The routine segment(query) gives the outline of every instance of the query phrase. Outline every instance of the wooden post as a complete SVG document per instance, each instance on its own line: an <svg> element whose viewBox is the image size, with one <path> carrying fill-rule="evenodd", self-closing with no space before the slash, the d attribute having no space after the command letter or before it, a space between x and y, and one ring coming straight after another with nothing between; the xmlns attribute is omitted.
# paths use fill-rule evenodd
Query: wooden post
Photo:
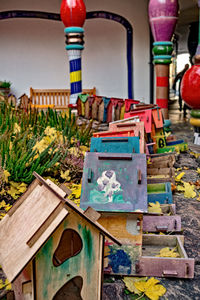
<svg viewBox="0 0 200 300"><path fill-rule="evenodd" d="M153 51L154 57L154 61L156 72L156 103L161 107L164 119L168 119L168 110L169 88L169 65L171 62L171 56L173 49L171 41L172 36L176 25L178 13L178 0L170 1L172 0L150 0L149 5L149 16L151 28L154 39L154 46Z"/></svg>

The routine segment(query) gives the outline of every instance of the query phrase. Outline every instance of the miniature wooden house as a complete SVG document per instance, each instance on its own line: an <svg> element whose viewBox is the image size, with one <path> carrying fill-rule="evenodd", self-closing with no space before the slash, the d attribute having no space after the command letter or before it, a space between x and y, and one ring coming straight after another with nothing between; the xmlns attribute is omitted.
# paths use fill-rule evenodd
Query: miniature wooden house
<svg viewBox="0 0 200 300"><path fill-rule="evenodd" d="M85 113L84 117L87 119L91 119L92 117L92 105L94 101L95 97L94 96L90 96L85 103Z"/></svg>
<svg viewBox="0 0 200 300"><path fill-rule="evenodd" d="M16 99L15 95L11 94L8 98L8 104L9 104L15 107L17 104L17 97Z"/></svg>
<svg viewBox="0 0 200 300"><path fill-rule="evenodd" d="M103 97L97 96L96 95L92 104L92 119L97 120L98 120L98 113L99 107L102 101L103 101L102 98Z"/></svg>
<svg viewBox="0 0 200 300"><path fill-rule="evenodd" d="M98 120L101 122L105 123L107 120L107 110L110 100L110 98L103 97L102 100L104 100L100 103L98 113Z"/></svg>
<svg viewBox="0 0 200 300"><path fill-rule="evenodd" d="M89 96L89 94L80 94L77 99L77 108L78 116L84 116L85 114L85 103L87 100Z"/></svg>
<svg viewBox="0 0 200 300"><path fill-rule="evenodd" d="M139 104L140 102L141 101L130 99L125 99L125 110L126 114L128 112L130 112L132 105Z"/></svg>
<svg viewBox="0 0 200 300"><path fill-rule="evenodd" d="M119 119L120 113L121 112L118 112L116 116L116 111L116 110L118 106L118 103L120 103L119 106L119 111L120 111L121 107L122 106L124 101L122 100L124 99L112 98L111 97L107 110L107 123L109 123L113 121L118 120L116 118L118 114L118 119Z"/></svg>
<svg viewBox="0 0 200 300"><path fill-rule="evenodd" d="M108 235L109 239L120 244L115 238L111 235L96 221L100 215L90 208L84 212L72 202L64 198L66 193L49 180L46 181L35 173L36 179L27 191L16 203L0 223L0 262L4 271L9 279L13 284L16 300L34 299L41 300L52 299L56 300L61 299L77 299L92 300L101 299L102 264L104 236Z"/></svg>
<svg viewBox="0 0 200 300"><path fill-rule="evenodd" d="M19 108L23 109L23 110L27 111L29 107L30 104L31 106L31 102L29 98L26 94L24 94L19 97L20 101Z"/></svg>

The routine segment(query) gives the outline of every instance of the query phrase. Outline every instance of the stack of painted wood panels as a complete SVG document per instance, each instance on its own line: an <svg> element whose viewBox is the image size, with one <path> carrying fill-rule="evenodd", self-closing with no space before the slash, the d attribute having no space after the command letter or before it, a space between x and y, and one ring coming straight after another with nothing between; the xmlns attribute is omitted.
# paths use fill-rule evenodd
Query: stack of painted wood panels
<svg viewBox="0 0 200 300"><path fill-rule="evenodd" d="M95 133L91 141L91 151L86 154L84 165L80 206L85 210L89 205L100 212L101 216L98 222L104 226L108 231L121 241L122 247L118 246L108 239L105 240L104 263L104 273L112 275L157 276L188 278L194 277L194 260L188 258L183 246L183 236L173 235L144 234L144 232L152 233L165 232L163 233L171 232L176 233L181 231L181 220L180 216L176 215L176 208L172 198L171 183L169 182L154 183L148 184L148 174L145 137L145 130L149 125L150 120L156 124L161 123L161 119L160 110L156 106L154 114L150 109L148 112L149 119L145 117L143 123L137 115L121 121L113 122L109 124L109 131ZM159 257L161 249L166 247L172 249L176 249L177 257ZM151 164L151 170L153 165L157 166L159 159L164 161L163 157L167 154L157 154L156 157L148 155L148 160ZM160 202L161 213L148 213L148 204ZM169 158L168 162L174 163L173 158Z"/></svg>

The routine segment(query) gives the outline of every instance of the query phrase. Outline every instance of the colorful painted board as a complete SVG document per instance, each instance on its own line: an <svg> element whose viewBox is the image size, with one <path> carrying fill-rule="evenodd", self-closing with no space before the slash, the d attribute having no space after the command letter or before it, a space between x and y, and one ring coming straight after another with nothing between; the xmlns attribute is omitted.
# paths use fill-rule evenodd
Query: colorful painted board
<svg viewBox="0 0 200 300"><path fill-rule="evenodd" d="M128 212L147 212L147 202L146 159L146 154L136 154L98 153L86 153L83 173L81 199L80 204L81 208L86 209L89 205L99 211Z"/></svg>
<svg viewBox="0 0 200 300"><path fill-rule="evenodd" d="M184 142L185 143L182 143L170 146L165 146L167 147L157 149L157 153L161 153L174 152L184 152L188 150L188 143Z"/></svg>
<svg viewBox="0 0 200 300"><path fill-rule="evenodd" d="M143 218L142 214L122 213L105 213L103 212L98 222L118 239L124 245L116 247L111 241L107 239L105 240L104 257L104 272L111 275L111 274L115 275L120 274L128 275L135 274L135 264L142 252L142 218Z"/></svg>
<svg viewBox="0 0 200 300"><path fill-rule="evenodd" d="M157 109L152 109L152 113L153 121L155 125L155 126L157 129L162 128L163 128L163 118L162 113L160 108L155 108Z"/></svg>
<svg viewBox="0 0 200 300"><path fill-rule="evenodd" d="M138 116L134 116L136 117L131 117L129 118L116 121L111 122L108 124L112 124L125 123L130 123L134 122L132 123L139 122L140 122L140 120Z"/></svg>
<svg viewBox="0 0 200 300"><path fill-rule="evenodd" d="M116 153L140 153L139 141L139 137L112 137L100 138L96 138L92 137L91 140L90 152L97 152Z"/></svg>
<svg viewBox="0 0 200 300"><path fill-rule="evenodd" d="M180 233L181 231L181 217L178 215L174 215L170 216L166 215L158 216L145 215L143 218L143 231L146 232L173 232Z"/></svg>
<svg viewBox="0 0 200 300"><path fill-rule="evenodd" d="M120 122L116 123L110 123L109 126L109 131L113 131L130 130L134 130L134 133L136 137L138 136L140 140L140 153L145 153L145 147L144 130L144 123L142 122L134 122L136 123L130 122Z"/></svg>
<svg viewBox="0 0 200 300"><path fill-rule="evenodd" d="M148 203L154 203L158 202L161 204L172 204L173 202L173 200L171 188L171 183L169 182L165 182L167 183L147 184Z"/></svg>
<svg viewBox="0 0 200 300"><path fill-rule="evenodd" d="M154 153L156 153L158 148L162 148L166 147L166 140L163 128L156 129L154 124L152 124L152 130L151 137L153 141L155 144L154 149Z"/></svg>
<svg viewBox="0 0 200 300"><path fill-rule="evenodd" d="M127 113L124 114L124 118L126 118L124 119L136 116L138 116L141 122L144 122L145 129L146 133L151 133L152 129L152 109L147 109L145 110L141 110L131 111Z"/></svg>
<svg viewBox="0 0 200 300"><path fill-rule="evenodd" d="M123 130L119 131L105 131L93 133L93 136L97 138L100 137L127 137L134 137L135 135L134 130Z"/></svg>

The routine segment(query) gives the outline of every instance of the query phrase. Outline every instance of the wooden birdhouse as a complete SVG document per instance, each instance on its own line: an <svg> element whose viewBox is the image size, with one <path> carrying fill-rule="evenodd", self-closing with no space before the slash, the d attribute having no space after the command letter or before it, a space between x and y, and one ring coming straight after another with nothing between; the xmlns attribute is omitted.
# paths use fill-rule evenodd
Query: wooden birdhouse
<svg viewBox="0 0 200 300"><path fill-rule="evenodd" d="M9 104L15 107L17 104L17 97L16 99L15 95L11 94L8 98L7 102L8 100L8 104Z"/></svg>
<svg viewBox="0 0 200 300"><path fill-rule="evenodd" d="M124 102L123 99L115 98L111 98L108 106L107 113L107 123L109 123L113 121L121 119L120 118L120 114L121 108ZM116 119L117 118L119 119Z"/></svg>
<svg viewBox="0 0 200 300"><path fill-rule="evenodd" d="M77 99L77 108L78 116L84 116L85 114L85 104L89 96L89 94L80 94Z"/></svg>
<svg viewBox="0 0 200 300"><path fill-rule="evenodd" d="M26 94L24 94L19 97L20 101L19 108L25 110L26 112L31 104L31 102L29 98Z"/></svg>
<svg viewBox="0 0 200 300"><path fill-rule="evenodd" d="M102 97L99 96L95 96L94 100L92 104L92 119L97 120L98 120L98 113L99 107L102 101Z"/></svg>
<svg viewBox="0 0 200 300"><path fill-rule="evenodd" d="M1 247L0 263L9 281L13 283L16 300L34 299L43 300L51 299L55 300L64 299L77 299L92 300L101 299L102 264L103 252L104 236L107 235L109 239L120 244L113 236L96 221L101 216L97 212L90 208L85 211L79 208L72 202L65 198L66 193L49 180L45 181L42 177L35 173L36 179L32 184L27 191L16 203L0 223L0 249Z"/></svg>
<svg viewBox="0 0 200 300"><path fill-rule="evenodd" d="M100 103L98 113L98 119L99 121L104 123L107 122L107 111L110 100L110 98L103 97L102 100L104 100Z"/></svg>
<svg viewBox="0 0 200 300"><path fill-rule="evenodd" d="M132 106L136 104L139 104L140 102L141 101L130 99L125 99L125 110L126 114L128 112L130 112Z"/></svg>
<svg viewBox="0 0 200 300"><path fill-rule="evenodd" d="M87 119L91 119L92 117L92 105L94 101L95 97L94 96L90 96L85 103L85 113L84 117Z"/></svg>

